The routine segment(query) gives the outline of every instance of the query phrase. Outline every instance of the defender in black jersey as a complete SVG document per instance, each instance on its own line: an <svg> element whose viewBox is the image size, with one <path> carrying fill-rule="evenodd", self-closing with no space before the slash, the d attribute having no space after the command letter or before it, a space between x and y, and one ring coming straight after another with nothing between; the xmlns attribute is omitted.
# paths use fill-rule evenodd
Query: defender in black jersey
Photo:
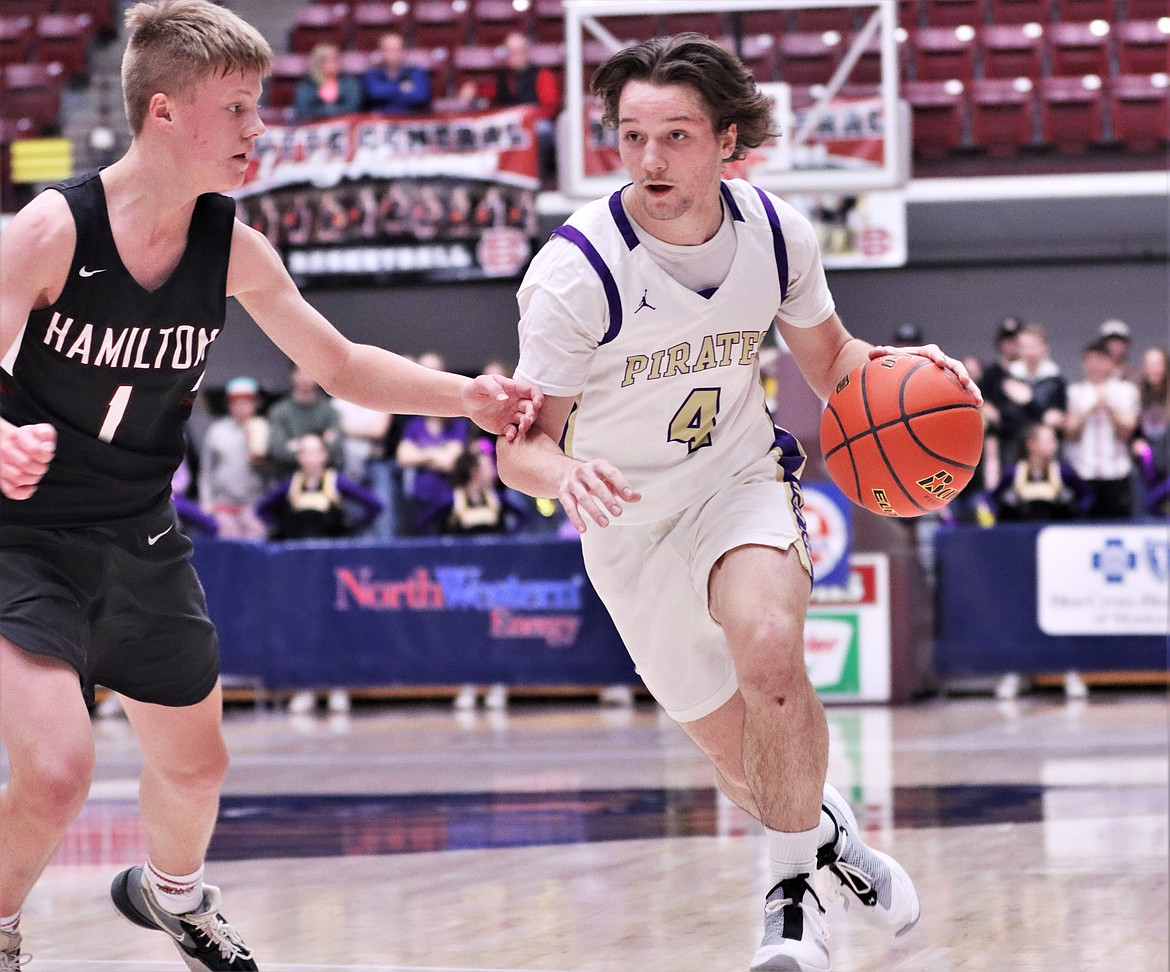
<svg viewBox="0 0 1170 972"><path fill-rule="evenodd" d="M0 700L0 729L11 769L0 798L0 969L20 968L19 908L87 797L95 757L86 698L98 682L119 692L146 759L139 795L149 860L117 876L112 889L115 905L131 922L170 934L190 968L244 970L258 967L241 938L219 913L219 891L203 882L203 860L215 821L227 756L220 725L222 705L215 634L170 502L170 479L182 457L182 433L211 348L224 328L226 298L234 296L281 349L331 393L380 411L467 416L483 428L511 437L530 428L542 396L529 385L497 377L469 379L420 367L385 350L350 343L304 301L265 237L234 219L234 202L218 194L241 185L253 141L264 131L256 108L272 51L256 30L210 0L163 0L135 5L125 16L131 35L123 63L123 86L133 141L125 156L106 169L71 180L42 194L16 215L0 239Z"/></svg>

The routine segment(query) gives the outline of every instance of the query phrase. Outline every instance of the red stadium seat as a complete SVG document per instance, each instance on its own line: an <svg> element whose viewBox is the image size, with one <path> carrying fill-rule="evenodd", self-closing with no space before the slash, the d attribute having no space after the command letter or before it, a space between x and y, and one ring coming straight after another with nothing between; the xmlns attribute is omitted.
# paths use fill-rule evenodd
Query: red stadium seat
<svg viewBox="0 0 1170 972"><path fill-rule="evenodd" d="M1163 21L1125 21L1116 24L1114 28L1118 54L1119 74L1150 74L1167 71L1170 67L1170 18Z"/></svg>
<svg viewBox="0 0 1170 972"><path fill-rule="evenodd" d="M953 27L963 25L979 26L986 21L986 8L984 0L926 0L925 13L926 25L933 27Z"/></svg>
<svg viewBox="0 0 1170 972"><path fill-rule="evenodd" d="M778 79L778 68L775 38L767 34L744 36L739 51L741 58L750 70L757 82L770 82ZM735 50L734 39L724 38L722 43L730 49Z"/></svg>
<svg viewBox="0 0 1170 972"><path fill-rule="evenodd" d="M1111 40L1111 34L1097 35L1088 23L1061 23L1050 24L1046 32L1050 74L1062 76L1079 76L1094 74L1103 77L1109 73Z"/></svg>
<svg viewBox="0 0 1170 972"><path fill-rule="evenodd" d="M956 90L955 84L939 81L906 81L901 86L902 96L911 107L912 117L911 137L914 154L924 158L942 158L956 151L962 144L967 101L965 90Z"/></svg>
<svg viewBox="0 0 1170 972"><path fill-rule="evenodd" d="M24 135L29 136L49 133L57 128L61 99L61 93L65 83L65 71L59 63L45 63L15 64L4 66L2 74L2 100L4 117L19 122L25 118Z"/></svg>
<svg viewBox="0 0 1170 972"><path fill-rule="evenodd" d="M1088 22L1095 19L1104 19L1114 23L1119 17L1121 3L1117 0L1054 0L1055 11L1057 20L1070 22Z"/></svg>
<svg viewBox="0 0 1170 972"><path fill-rule="evenodd" d="M991 0L991 24L1023 24L1033 22L1047 24L1049 20L1049 0Z"/></svg>
<svg viewBox="0 0 1170 972"><path fill-rule="evenodd" d="M472 82L480 90L490 89L494 84L496 72L504 63L502 52L498 46L464 45L453 50L452 64L456 89L468 82Z"/></svg>
<svg viewBox="0 0 1170 972"><path fill-rule="evenodd" d="M351 44L355 50L371 51L376 48L382 35L392 31L401 34L404 38L408 37L410 25L405 11L397 12L391 3L372 2L355 4L351 11Z"/></svg>
<svg viewBox="0 0 1170 972"><path fill-rule="evenodd" d="M316 45L324 43L332 44L340 48L346 46L348 31L348 9L343 6L339 9L332 5L314 4L306 4L297 9L290 32L290 50L295 53L309 53Z"/></svg>
<svg viewBox="0 0 1170 972"><path fill-rule="evenodd" d="M29 53L31 49L33 21L28 17L13 17L5 16L0 18L0 65L25 63L29 58Z"/></svg>
<svg viewBox="0 0 1170 972"><path fill-rule="evenodd" d="M793 85L805 85L824 84L830 79L842 56L842 42L838 34L834 43L832 32L820 33L793 33L782 35L778 38L776 47L781 80Z"/></svg>
<svg viewBox="0 0 1170 972"><path fill-rule="evenodd" d="M755 11L743 11L740 15L743 35L770 35L776 37L781 36L788 31L788 19L786 11L778 10L757 10Z"/></svg>
<svg viewBox="0 0 1170 972"><path fill-rule="evenodd" d="M56 12L68 14L85 14L89 15L95 31L105 34L114 32L117 26L114 21L114 4L109 0L56 0L54 8Z"/></svg>
<svg viewBox="0 0 1170 972"><path fill-rule="evenodd" d="M1125 0L1126 18L1132 20L1155 20L1165 16L1170 16L1170 0Z"/></svg>
<svg viewBox="0 0 1170 972"><path fill-rule="evenodd" d="M470 20L473 44L492 45L502 43L509 33L518 32L526 36L530 34L532 16L531 9L517 10L510 0L475 0Z"/></svg>
<svg viewBox="0 0 1170 972"><path fill-rule="evenodd" d="M1170 139L1170 92L1163 74L1159 76L1139 75L1120 75L1111 79L1109 96L1114 139L1131 151L1138 152L1156 151L1165 147Z"/></svg>
<svg viewBox="0 0 1170 972"><path fill-rule="evenodd" d="M923 24L925 0L898 0L898 24L907 30L911 30Z"/></svg>
<svg viewBox="0 0 1170 972"><path fill-rule="evenodd" d="M468 17L466 8L458 8L449 0L418 0L410 7L411 31L411 43L417 48L435 48L440 47L454 49L466 43Z"/></svg>
<svg viewBox="0 0 1170 972"><path fill-rule="evenodd" d="M807 8L793 11L792 18L792 30L799 32L813 32L836 31L842 33L853 30L856 25L854 11L850 8Z"/></svg>
<svg viewBox="0 0 1170 972"><path fill-rule="evenodd" d="M267 105L272 108L283 109L293 105L297 86L302 78L307 75L309 59L308 54L292 53L279 53L274 55L271 73L265 84Z"/></svg>
<svg viewBox="0 0 1170 972"><path fill-rule="evenodd" d="M908 44L911 62L917 80L942 80L955 79L966 80L974 77L975 55L974 36L965 39L958 34L962 28L928 28L912 31Z"/></svg>
<svg viewBox="0 0 1170 972"><path fill-rule="evenodd" d="M1102 143L1103 95L1099 78L1094 78L1095 83L1086 83L1086 79L1063 77L1048 77L1042 79L1039 86L1040 124L1041 142L1067 154L1082 154L1091 147Z"/></svg>
<svg viewBox="0 0 1170 972"><path fill-rule="evenodd" d="M622 40L642 41L657 36L658 32L658 15L638 14L637 15L596 17L597 22L617 39Z"/></svg>
<svg viewBox="0 0 1170 972"><path fill-rule="evenodd" d="M993 155L1010 155L1033 143L1035 94L1032 84L1026 80L1012 81L1004 79L976 79L970 87L971 125L971 145Z"/></svg>
<svg viewBox="0 0 1170 972"><path fill-rule="evenodd" d="M54 0L4 0L3 7L4 17L27 17L34 20L40 15L53 12L55 8Z"/></svg>
<svg viewBox="0 0 1170 972"><path fill-rule="evenodd" d="M713 38L717 38L724 34L726 26L724 15L718 12L705 12L701 13L688 13L664 14L662 18L663 31L667 36L687 31L693 31Z"/></svg>
<svg viewBox="0 0 1170 972"><path fill-rule="evenodd" d="M536 40L542 43L555 43L564 41L564 17L562 0L537 0L532 8L533 28Z"/></svg>
<svg viewBox="0 0 1170 972"><path fill-rule="evenodd" d="M979 30L977 45L981 56L983 77L1004 78L1027 77L1038 80L1042 71L1042 34L1035 32L1042 29L1037 25L987 25Z"/></svg>
<svg viewBox="0 0 1170 972"><path fill-rule="evenodd" d="M880 84L881 73L880 38L876 34L855 63L846 81L853 84ZM900 76L904 76L906 45L898 45L898 59ZM846 42L846 51L853 38L849 38Z"/></svg>
<svg viewBox="0 0 1170 972"><path fill-rule="evenodd" d="M34 30L37 60L43 63L56 62L61 64L70 78L88 76L88 52L90 39L94 32L93 22L88 14L49 14L37 17Z"/></svg>

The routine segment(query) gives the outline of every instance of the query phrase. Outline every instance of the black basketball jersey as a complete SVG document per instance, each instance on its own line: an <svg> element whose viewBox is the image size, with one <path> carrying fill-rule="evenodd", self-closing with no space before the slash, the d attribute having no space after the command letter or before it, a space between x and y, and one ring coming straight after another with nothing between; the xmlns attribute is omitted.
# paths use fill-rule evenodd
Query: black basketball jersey
<svg viewBox="0 0 1170 972"><path fill-rule="evenodd" d="M112 234L102 182L95 171L57 185L67 201L76 224L77 242L65 287L55 304L31 313L25 327L0 364L0 416L17 425L48 422L57 429L57 452L33 497L19 502L0 497L0 523L44 526L86 525L133 516L149 511L169 498L171 477L184 456L184 431L205 366L208 349L223 327L226 310L226 285L235 202L216 193L199 196L193 212L185 251L170 277L155 291L144 290L122 264Z"/></svg>

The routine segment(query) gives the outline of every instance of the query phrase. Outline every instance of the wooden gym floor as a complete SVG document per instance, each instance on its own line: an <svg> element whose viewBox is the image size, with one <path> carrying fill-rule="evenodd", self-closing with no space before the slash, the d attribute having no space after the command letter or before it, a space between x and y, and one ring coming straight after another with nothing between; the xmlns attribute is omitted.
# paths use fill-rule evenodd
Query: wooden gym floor
<svg viewBox="0 0 1170 972"><path fill-rule="evenodd" d="M626 710L569 701L525 702L502 713L457 713L443 704L359 705L350 716L291 717L269 708L229 707L225 729L234 758L207 875L224 890L224 914L244 935L264 970L395 972L744 972L756 947L767 878L756 824L715 794L707 766L683 734L646 701ZM871 843L896 855L914 876L924 905L918 928L894 943L832 909L830 943L838 972L1168 972L1167 703L1163 692L1094 690L1086 703L1043 691L1006 704L983 698L937 700L905 707L831 707L832 780L853 802ZM134 804L139 758L124 719L95 719L99 770L89 805L27 903L23 927L30 972L184 969L167 938L129 925L116 916L106 894L113 873L145 857Z"/></svg>

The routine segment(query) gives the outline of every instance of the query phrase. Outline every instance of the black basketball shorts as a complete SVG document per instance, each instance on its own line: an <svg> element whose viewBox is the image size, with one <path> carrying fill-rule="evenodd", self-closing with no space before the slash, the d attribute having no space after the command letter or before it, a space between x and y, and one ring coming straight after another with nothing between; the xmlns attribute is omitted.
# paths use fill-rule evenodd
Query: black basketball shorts
<svg viewBox="0 0 1170 972"><path fill-rule="evenodd" d="M204 594L190 561L191 543L180 531L170 503L151 514L109 525L61 529L0 525L0 634L25 651L62 659L77 670L86 699L92 704L94 686L101 685L137 700L171 706L196 704L211 692L219 675L219 649L215 630L208 616Z"/></svg>

